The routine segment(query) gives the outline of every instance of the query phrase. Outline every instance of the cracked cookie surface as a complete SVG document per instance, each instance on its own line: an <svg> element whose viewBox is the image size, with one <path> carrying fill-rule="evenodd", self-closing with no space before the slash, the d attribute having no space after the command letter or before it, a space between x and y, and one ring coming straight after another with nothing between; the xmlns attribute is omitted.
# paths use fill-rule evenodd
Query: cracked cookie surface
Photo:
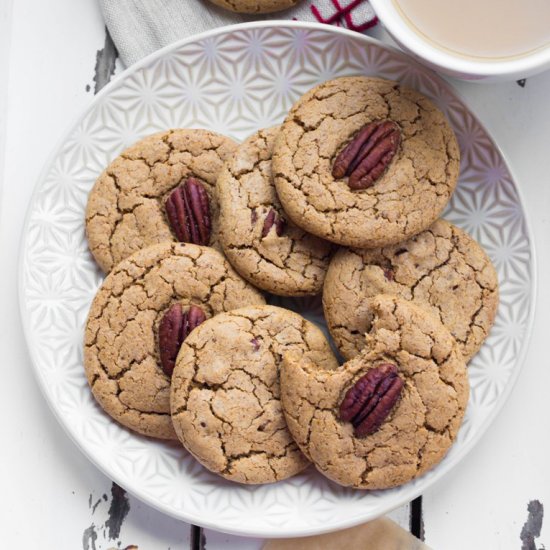
<svg viewBox="0 0 550 550"><path fill-rule="evenodd" d="M290 8L297 4L301 0L209 0L213 3L228 10L239 13L249 13L254 14L269 13Z"/></svg>
<svg viewBox="0 0 550 550"><path fill-rule="evenodd" d="M281 371L281 400L289 429L301 449L322 474L342 485L368 490L395 487L411 480L436 465L444 456L453 442L460 427L469 396L469 386L466 367L456 341L438 319L410 302L393 296L381 295L372 299L373 323L366 337L366 346L360 354L334 371L322 370L313 360L286 354ZM340 405L347 392L368 370L385 363L394 364L404 384L400 399L377 431L362 438L355 437L353 425L340 419Z"/></svg>
<svg viewBox="0 0 550 550"><path fill-rule="evenodd" d="M347 359L354 357L364 346L364 333L368 331L372 317L372 312L369 307L369 298L379 294L392 294L411 300L436 315L456 339L467 363L479 349L494 323L499 299L497 274L488 256L476 241L460 229L444 220L438 220L431 227L412 238L396 245L371 250L351 249L340 249L331 262L323 291L323 306L329 330L342 355Z"/></svg>
<svg viewBox="0 0 550 550"><path fill-rule="evenodd" d="M86 213L86 229L90 249L95 259L104 272L108 272L119 262L138 250L157 243L177 240L170 228L165 213L165 201L171 191L190 177L194 177L203 183L209 197L212 222L211 246L217 247L218 237L218 207L215 189L216 179L224 161L232 154L237 144L226 137L211 131L199 129L175 129L148 136L127 149L111 162L99 177L89 195Z"/></svg>
<svg viewBox="0 0 550 550"><path fill-rule="evenodd" d="M459 171L459 151L456 138L444 115L422 94L387 80L363 77L344 77L326 82L309 91L294 105L282 126L274 147L273 160L273 173L278 194L285 211L296 224L313 234L338 244L363 248L377 247L401 241L425 229L438 218L454 191ZM387 170L371 187L358 191L350 190L346 178L336 179L332 176L332 166L335 158L366 123L390 118L400 126L401 144Z"/></svg>
<svg viewBox="0 0 550 550"><path fill-rule="evenodd" d="M226 256L241 276L263 289L278 295L293 296L316 294L321 291L331 252L331 244L307 233L287 220L282 233L278 235L274 224L265 235L264 227L267 217L272 209L280 220L286 217L278 199L272 178L271 167L271 154L278 128L270 128L256 133L238 147L233 157L227 161L218 178L217 189L220 206L220 239Z"/></svg>
<svg viewBox="0 0 550 550"><path fill-rule="evenodd" d="M181 442L206 468L230 480L252 484L268 483L285 479L303 470L309 463L299 450L289 434L280 405L279 369L283 354L290 351L299 357L306 355L322 368L330 369L338 366L327 341L320 329L294 312L273 306L256 306L243 308L219 315L203 323L192 332L183 344L177 359L172 381L171 406L174 426Z"/></svg>
<svg viewBox="0 0 550 550"><path fill-rule="evenodd" d="M93 301L85 329L84 364L87 378L95 398L106 412L123 425L141 434L164 439L177 439L170 417L170 379L163 371L159 363L158 340L158 326L163 315L173 304L179 303L185 308L193 304L200 306L208 317L248 304L265 304L263 296L236 273L221 254L212 248L180 243L162 243L139 251L117 265L106 278Z"/></svg>

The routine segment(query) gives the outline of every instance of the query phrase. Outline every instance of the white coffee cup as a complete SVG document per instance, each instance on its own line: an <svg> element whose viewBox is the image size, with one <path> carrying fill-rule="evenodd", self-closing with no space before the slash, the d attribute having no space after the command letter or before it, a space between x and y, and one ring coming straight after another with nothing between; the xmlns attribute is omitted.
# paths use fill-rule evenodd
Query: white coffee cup
<svg viewBox="0 0 550 550"><path fill-rule="evenodd" d="M464 56L457 55L439 48L431 43L414 30L404 19L392 0L369 0L377 15L392 37L400 46L422 62L434 69L455 77L466 80L487 82L506 81L521 79L550 68L550 46L516 58L488 60L478 60Z"/></svg>

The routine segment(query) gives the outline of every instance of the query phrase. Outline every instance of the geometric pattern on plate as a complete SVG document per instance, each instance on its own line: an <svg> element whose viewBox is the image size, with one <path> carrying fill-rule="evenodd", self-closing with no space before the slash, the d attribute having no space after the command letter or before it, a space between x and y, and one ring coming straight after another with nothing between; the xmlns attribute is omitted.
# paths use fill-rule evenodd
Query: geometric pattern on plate
<svg viewBox="0 0 550 550"><path fill-rule="evenodd" d="M328 26L291 22L256 23L220 29L169 46L126 71L98 95L57 148L37 184L27 215L20 264L20 301L24 328L35 371L43 392L58 420L85 454L109 476L145 502L183 520L229 532L266 537L302 535L338 529L372 519L414 498L456 465L480 437L503 404L520 370L532 326L535 291L533 245L517 186L499 150L482 126L448 84L401 52L359 34ZM83 329L88 307L103 277L90 256L84 232L84 214L87 195L101 171L123 149L148 134L173 127L204 127L241 140L260 128L280 124L293 102L308 89L332 77L357 74L374 75L399 81L428 95L445 113L456 131L462 154L462 172L456 192L444 215L480 242L497 266L501 289L497 320L488 340L470 365L471 399L457 441L443 461L424 476L396 489L378 492L353 491L331 483L311 469L287 481L260 487L239 486L209 473L178 445L153 441L127 431L107 417L91 397L82 366ZM272 302L295 310L320 324L323 312L318 298L292 299L273 298Z"/></svg>

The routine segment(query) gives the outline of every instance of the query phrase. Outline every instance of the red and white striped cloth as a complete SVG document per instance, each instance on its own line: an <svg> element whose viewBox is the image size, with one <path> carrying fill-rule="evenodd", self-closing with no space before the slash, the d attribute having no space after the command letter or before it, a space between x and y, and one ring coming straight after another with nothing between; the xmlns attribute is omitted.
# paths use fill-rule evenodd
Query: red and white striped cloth
<svg viewBox="0 0 550 550"><path fill-rule="evenodd" d="M150 53L179 39L207 30L230 24L261 19L292 19L300 21L315 21L334 25L362 32L376 24L377 19L373 10L367 0L303 0L291 9L262 16L255 16L236 14L217 7L206 0L100 0L106 23L123 62L128 66Z"/></svg>
<svg viewBox="0 0 550 550"><path fill-rule="evenodd" d="M367 0L314 0L308 2L311 13L317 21L322 23L331 24L344 27L356 31L361 32L373 26L377 23L377 18L372 8L369 4Z"/></svg>

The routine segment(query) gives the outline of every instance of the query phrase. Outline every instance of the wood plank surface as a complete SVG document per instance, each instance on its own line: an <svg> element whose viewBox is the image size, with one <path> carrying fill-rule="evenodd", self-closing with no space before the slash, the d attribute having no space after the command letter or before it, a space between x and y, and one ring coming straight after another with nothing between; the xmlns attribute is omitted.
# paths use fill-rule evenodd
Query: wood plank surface
<svg viewBox="0 0 550 550"><path fill-rule="evenodd" d="M0 265L4 266L0 274L0 340L4 377L0 392L0 425L5 443L0 457L2 493L0 515L4 529L3 546L18 548L37 547L60 550L96 550L137 545L139 549L260 549L263 541L230 536L193 527L159 513L117 488L80 453L52 416L34 380L20 326L16 291L19 238L29 197L47 156L66 128L116 70L120 70L95 0L23 0L12 3L5 0L0 4L0 73L6 75L9 58L9 78L0 79ZM452 473L430 490L412 508L413 531L418 534L424 529L426 542L436 550L474 549L535 550L550 545L550 534L544 522L544 506L550 500L550 474L545 460L550 414L546 396L550 374L545 345L550 324L550 291L545 278L550 269L550 156L547 152L550 135L550 115L548 104L550 73L528 79L523 87L514 82L490 86L453 82L501 146L521 184L533 226L537 246L540 282L536 323L527 363L507 405L478 446ZM411 525L411 509L408 505L389 515L404 527ZM381 28L372 33L389 41ZM6 153L2 172L2 149Z"/></svg>

